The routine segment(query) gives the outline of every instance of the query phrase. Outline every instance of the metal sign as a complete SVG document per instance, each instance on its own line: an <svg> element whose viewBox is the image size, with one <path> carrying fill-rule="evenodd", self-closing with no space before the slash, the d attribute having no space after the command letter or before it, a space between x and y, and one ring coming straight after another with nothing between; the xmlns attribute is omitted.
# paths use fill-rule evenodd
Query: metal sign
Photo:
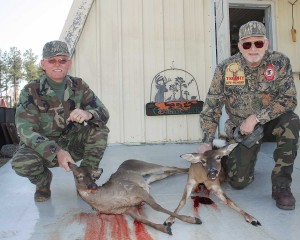
<svg viewBox="0 0 300 240"><path fill-rule="evenodd" d="M193 114L198 114L202 111L203 103L204 102L200 101L200 97L197 83L194 77L188 72L184 70L175 68L170 68L172 69L167 69L160 72L153 78L151 86L150 97L150 103L146 104L146 116L172 115Z"/></svg>

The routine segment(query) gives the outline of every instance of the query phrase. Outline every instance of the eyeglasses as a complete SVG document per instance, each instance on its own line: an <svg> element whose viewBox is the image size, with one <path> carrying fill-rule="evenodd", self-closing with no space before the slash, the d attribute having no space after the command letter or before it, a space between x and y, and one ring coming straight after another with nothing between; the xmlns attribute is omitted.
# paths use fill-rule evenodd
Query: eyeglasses
<svg viewBox="0 0 300 240"><path fill-rule="evenodd" d="M255 47L258 48L262 48L264 45L264 41L256 41L254 42L246 42L242 43L242 45L243 49L247 50L251 48L252 47L252 43L254 43Z"/></svg>
<svg viewBox="0 0 300 240"><path fill-rule="evenodd" d="M57 63L58 61L58 63L63 65L64 64L65 64L70 60L66 59L45 59L45 62L46 60L49 64L53 64L53 65Z"/></svg>

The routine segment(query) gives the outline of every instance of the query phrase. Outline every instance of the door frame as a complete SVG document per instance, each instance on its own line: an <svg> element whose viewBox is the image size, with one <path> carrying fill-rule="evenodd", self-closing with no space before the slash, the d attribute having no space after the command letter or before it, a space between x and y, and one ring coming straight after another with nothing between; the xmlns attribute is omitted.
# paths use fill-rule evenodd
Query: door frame
<svg viewBox="0 0 300 240"><path fill-rule="evenodd" d="M216 65L223 59L230 57L230 41L229 34L230 36L229 15L229 8L234 7L249 9L266 9L266 17L265 22L267 34L270 43L269 47L273 50L277 50L276 31L275 17L276 9L276 0L248 0L245 4L245 0L214 0L211 7L212 19L212 39L216 40L213 41L212 54L212 59L213 61L212 66L212 71L214 72ZM222 115L219 122L218 126L218 130L215 135L226 135L224 131L224 126L225 122L228 118L227 114L223 106ZM217 37L218 35L218 27L222 26L221 33L222 41L218 41ZM225 22L220 25L220 19ZM218 7L222 6L222 11ZM217 14L222 14L222 16L217 16ZM222 51L218 54L218 50ZM219 50L217 45L220 45ZM220 55L223 58L219 58Z"/></svg>
<svg viewBox="0 0 300 240"><path fill-rule="evenodd" d="M276 26L275 22L276 8L276 0L248 0L245 4L245 0L214 0L211 4L212 37L216 41L213 41L213 46L212 50L213 60L213 71L217 64L217 60L215 51L217 51L217 38L216 40L217 32L216 25L217 25L216 21L218 12L216 12L215 7L218 2L221 1L223 6L225 6L224 12L222 13L224 17L225 25L225 31L227 31L228 37L230 33L229 18L229 8L234 7L256 9L266 9L266 18L265 22L267 34L270 42L270 48L273 50L277 50ZM228 47L228 52L226 49L225 52L229 55L226 58L230 56L230 45L227 41L222 41L223 44Z"/></svg>

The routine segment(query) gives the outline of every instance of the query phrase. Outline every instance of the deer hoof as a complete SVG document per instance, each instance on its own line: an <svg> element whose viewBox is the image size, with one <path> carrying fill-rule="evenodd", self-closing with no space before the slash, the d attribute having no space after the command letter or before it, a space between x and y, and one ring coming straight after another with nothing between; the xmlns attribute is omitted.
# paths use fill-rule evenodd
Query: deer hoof
<svg viewBox="0 0 300 240"><path fill-rule="evenodd" d="M195 217L195 224L202 224L202 221L198 218Z"/></svg>
<svg viewBox="0 0 300 240"><path fill-rule="evenodd" d="M164 226L171 227L172 225L172 223L170 222L165 221L163 224Z"/></svg>
<svg viewBox="0 0 300 240"><path fill-rule="evenodd" d="M167 226L166 227L167 232L169 235L173 235L172 234L171 226L169 225Z"/></svg>
<svg viewBox="0 0 300 240"><path fill-rule="evenodd" d="M257 221L253 221L250 223L254 226L261 226L261 223L260 222L256 220Z"/></svg>

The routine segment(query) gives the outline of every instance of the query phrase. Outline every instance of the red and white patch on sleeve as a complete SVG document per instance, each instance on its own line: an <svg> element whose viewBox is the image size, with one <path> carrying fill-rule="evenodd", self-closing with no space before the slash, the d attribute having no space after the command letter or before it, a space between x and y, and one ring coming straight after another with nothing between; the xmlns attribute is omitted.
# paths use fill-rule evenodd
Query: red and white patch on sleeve
<svg viewBox="0 0 300 240"><path fill-rule="evenodd" d="M264 72L264 74L266 81L273 81L275 78L276 72L275 68L273 64L268 64Z"/></svg>

